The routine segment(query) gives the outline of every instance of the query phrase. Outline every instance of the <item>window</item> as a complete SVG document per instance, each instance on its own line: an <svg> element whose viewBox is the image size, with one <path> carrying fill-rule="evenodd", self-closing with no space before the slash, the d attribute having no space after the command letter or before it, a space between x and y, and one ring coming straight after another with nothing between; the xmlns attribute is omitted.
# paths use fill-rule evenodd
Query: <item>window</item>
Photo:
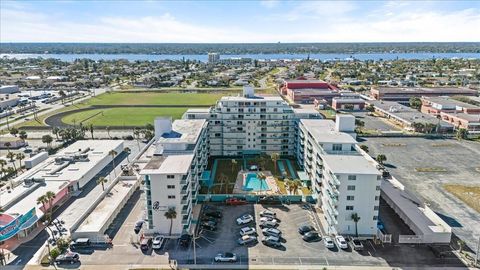
<svg viewBox="0 0 480 270"><path fill-rule="evenodd" d="M377 220L378 218L378 216L373 216L373 220Z"/></svg>
<svg viewBox="0 0 480 270"><path fill-rule="evenodd" d="M354 208L354 206L346 206L346 210L353 210Z"/></svg>
<svg viewBox="0 0 480 270"><path fill-rule="evenodd" d="M379 191L380 190L380 186L376 186L376 190Z"/></svg>
<svg viewBox="0 0 480 270"><path fill-rule="evenodd" d="M175 175L167 175L167 179L174 179L175 177Z"/></svg>
<svg viewBox="0 0 480 270"><path fill-rule="evenodd" d="M379 210L379 206L374 206L374 211L378 211Z"/></svg>
<svg viewBox="0 0 480 270"><path fill-rule="evenodd" d="M175 185L167 185L167 189L175 189Z"/></svg>
<svg viewBox="0 0 480 270"><path fill-rule="evenodd" d="M353 185L348 185L347 188L347 190L352 191L356 190L355 189L355 186Z"/></svg>
<svg viewBox="0 0 480 270"><path fill-rule="evenodd" d="M354 196L347 196L347 200L349 201L353 201L354 200Z"/></svg>
<svg viewBox="0 0 480 270"><path fill-rule="evenodd" d="M356 175L348 175L348 180L356 180Z"/></svg>
<svg viewBox="0 0 480 270"><path fill-rule="evenodd" d="M175 195L168 195L168 199L175 199Z"/></svg>
<svg viewBox="0 0 480 270"><path fill-rule="evenodd" d="M379 196L375 196L375 201L378 201L379 200Z"/></svg>
<svg viewBox="0 0 480 270"><path fill-rule="evenodd" d="M340 144L333 144L332 146L332 150L335 151L342 151L342 145Z"/></svg>

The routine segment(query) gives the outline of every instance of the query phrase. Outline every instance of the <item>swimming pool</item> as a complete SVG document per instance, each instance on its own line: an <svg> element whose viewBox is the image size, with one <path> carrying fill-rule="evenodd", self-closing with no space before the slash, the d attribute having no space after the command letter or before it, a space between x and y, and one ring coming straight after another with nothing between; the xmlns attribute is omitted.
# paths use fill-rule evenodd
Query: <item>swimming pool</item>
<svg viewBox="0 0 480 270"><path fill-rule="evenodd" d="M266 181L262 179L257 178L257 174L253 173L248 173L245 180L243 188L243 190L248 191L263 191L268 190L270 189Z"/></svg>

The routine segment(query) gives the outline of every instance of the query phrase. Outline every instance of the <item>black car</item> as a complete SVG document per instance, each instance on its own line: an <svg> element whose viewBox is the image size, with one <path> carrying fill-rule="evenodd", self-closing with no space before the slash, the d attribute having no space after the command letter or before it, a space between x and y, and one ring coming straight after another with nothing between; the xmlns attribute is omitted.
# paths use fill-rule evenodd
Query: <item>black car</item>
<svg viewBox="0 0 480 270"><path fill-rule="evenodd" d="M315 231L311 231L306 233L305 233L302 238L304 241L309 242L314 242L319 241L321 240L321 236L316 232Z"/></svg>
<svg viewBox="0 0 480 270"><path fill-rule="evenodd" d="M315 230L313 226L307 225L303 225L305 226L302 226L298 228L298 232L302 235L303 235L311 231L314 231Z"/></svg>
<svg viewBox="0 0 480 270"><path fill-rule="evenodd" d="M282 204L281 200L278 197L274 196L264 196L259 198L258 203L263 204Z"/></svg>
<svg viewBox="0 0 480 270"><path fill-rule="evenodd" d="M278 247L282 246L282 245L279 238L274 236L267 236L262 239L262 243L267 246L274 247Z"/></svg>
<svg viewBox="0 0 480 270"><path fill-rule="evenodd" d="M203 216L201 219L202 222L211 222L209 221L213 222L218 223L218 220L216 218L209 216Z"/></svg>
<svg viewBox="0 0 480 270"><path fill-rule="evenodd" d="M144 222L143 220L140 220L135 223L134 231L137 235L139 233L143 226Z"/></svg>
<svg viewBox="0 0 480 270"><path fill-rule="evenodd" d="M181 235L179 242L182 247L188 247L188 244L189 246L191 240L191 236L188 234L185 234Z"/></svg>
<svg viewBox="0 0 480 270"><path fill-rule="evenodd" d="M223 215L222 214L220 211L209 211L207 212L203 215L210 217L218 218L222 218Z"/></svg>
<svg viewBox="0 0 480 270"><path fill-rule="evenodd" d="M60 255L55 259L55 263L58 264L73 264L79 262L79 254L74 252L70 252L62 255Z"/></svg>
<svg viewBox="0 0 480 270"><path fill-rule="evenodd" d="M212 224L204 223L206 224L201 224L201 228L205 230L212 231L216 231L217 229L218 228L214 225L210 225Z"/></svg>

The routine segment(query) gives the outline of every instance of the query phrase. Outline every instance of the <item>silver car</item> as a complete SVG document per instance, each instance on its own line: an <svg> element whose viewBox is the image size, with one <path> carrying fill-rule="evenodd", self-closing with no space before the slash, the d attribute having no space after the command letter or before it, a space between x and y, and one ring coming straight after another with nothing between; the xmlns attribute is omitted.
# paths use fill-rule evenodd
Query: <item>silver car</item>
<svg viewBox="0 0 480 270"><path fill-rule="evenodd" d="M237 261L237 257L235 253L227 252L223 253L218 253L214 259L215 262L235 262Z"/></svg>

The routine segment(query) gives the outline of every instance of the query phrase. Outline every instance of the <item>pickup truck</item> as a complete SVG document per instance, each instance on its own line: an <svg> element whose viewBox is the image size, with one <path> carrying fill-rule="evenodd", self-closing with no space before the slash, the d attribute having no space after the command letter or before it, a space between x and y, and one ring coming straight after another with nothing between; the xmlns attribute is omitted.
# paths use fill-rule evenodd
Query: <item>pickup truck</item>
<svg viewBox="0 0 480 270"><path fill-rule="evenodd" d="M351 238L350 241L351 245L353 250L360 251L364 249L364 247L360 240L356 238Z"/></svg>

